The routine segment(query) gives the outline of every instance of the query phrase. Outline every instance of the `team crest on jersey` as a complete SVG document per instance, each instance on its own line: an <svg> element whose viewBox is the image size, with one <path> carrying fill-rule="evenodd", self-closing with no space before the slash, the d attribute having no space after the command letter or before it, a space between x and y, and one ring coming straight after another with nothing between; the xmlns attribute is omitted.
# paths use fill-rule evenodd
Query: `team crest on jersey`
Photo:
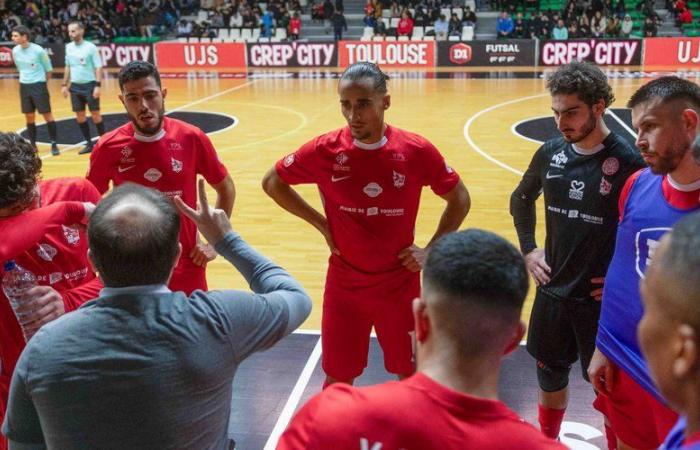
<svg viewBox="0 0 700 450"><path fill-rule="evenodd" d="M345 153L342 152L337 155L336 160L337 163L342 166L343 165L347 162L349 158Z"/></svg>
<svg viewBox="0 0 700 450"><path fill-rule="evenodd" d="M175 173L179 173L182 171L183 167L183 163L171 157L171 161L172 169Z"/></svg>
<svg viewBox="0 0 700 450"><path fill-rule="evenodd" d="M50 245L42 243L38 245L37 254L40 258L48 262L52 261L54 257L55 257L57 253L57 249Z"/></svg>
<svg viewBox="0 0 700 450"><path fill-rule="evenodd" d="M645 277L645 272L651 261L661 238L664 234L672 229L669 227L658 227L656 228L649 228L640 230L637 234L635 243L636 251L636 272L641 278Z"/></svg>
<svg viewBox="0 0 700 450"><path fill-rule="evenodd" d="M614 157L608 157L603 163L602 167L602 171L604 175L611 176L615 174L619 169L620 164L618 159Z"/></svg>
<svg viewBox="0 0 700 450"><path fill-rule="evenodd" d="M563 169L568 159L563 150L562 151L558 153L553 156L550 163L550 167L553 167Z"/></svg>
<svg viewBox="0 0 700 450"><path fill-rule="evenodd" d="M609 195L612 189L612 184L609 182L603 177L600 184L599 193L603 196Z"/></svg>
<svg viewBox="0 0 700 450"><path fill-rule="evenodd" d="M135 159L131 157L133 153L133 151L130 147L126 146L122 148L121 153L122 157L120 161L121 164L130 163L134 162L136 160Z"/></svg>
<svg viewBox="0 0 700 450"><path fill-rule="evenodd" d="M392 156L392 160L395 161L405 162L406 160L406 156L402 153L393 153Z"/></svg>
<svg viewBox="0 0 700 450"><path fill-rule="evenodd" d="M162 177L162 173L158 170L154 168L150 169L144 173L144 178L148 180L148 181L155 182L161 178Z"/></svg>
<svg viewBox="0 0 700 450"><path fill-rule="evenodd" d="M60 272L54 272L49 275L49 284L52 285L59 281L63 278L63 274Z"/></svg>
<svg viewBox="0 0 700 450"><path fill-rule="evenodd" d="M370 182L363 188L363 192L368 196L372 198L374 198L378 196L382 193L383 189L382 188L378 183L374 182Z"/></svg>
<svg viewBox="0 0 700 450"><path fill-rule="evenodd" d="M171 151L182 150L182 147L180 143L178 142L173 142L169 143L169 148Z"/></svg>
<svg viewBox="0 0 700 450"><path fill-rule="evenodd" d="M576 200L583 200L583 191L585 187L585 183L582 181L572 180L570 187L569 194L569 198Z"/></svg>
<svg viewBox="0 0 700 450"><path fill-rule="evenodd" d="M77 246L80 240L79 231L75 229L62 225L64 236L68 244L75 246Z"/></svg>
<svg viewBox="0 0 700 450"><path fill-rule="evenodd" d="M283 163L284 166L287 167L291 166L294 162L295 158L294 154L290 154L284 158Z"/></svg>
<svg viewBox="0 0 700 450"><path fill-rule="evenodd" d="M403 187L405 183L405 175L399 173L395 171L393 171L393 179L394 187L398 189L399 188Z"/></svg>

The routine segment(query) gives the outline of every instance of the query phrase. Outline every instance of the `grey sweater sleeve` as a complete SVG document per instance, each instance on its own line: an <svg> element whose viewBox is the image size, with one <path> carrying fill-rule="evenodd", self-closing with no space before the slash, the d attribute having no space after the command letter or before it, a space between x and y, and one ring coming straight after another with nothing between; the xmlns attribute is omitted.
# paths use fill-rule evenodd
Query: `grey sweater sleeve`
<svg viewBox="0 0 700 450"><path fill-rule="evenodd" d="M289 334L301 325L310 313L312 304L310 298L299 283L286 271L258 252L248 244L236 232L229 232L215 246L216 251L234 266L246 280L254 293L259 294L272 294L267 297L278 299L285 303L288 313L288 320L284 335Z"/></svg>

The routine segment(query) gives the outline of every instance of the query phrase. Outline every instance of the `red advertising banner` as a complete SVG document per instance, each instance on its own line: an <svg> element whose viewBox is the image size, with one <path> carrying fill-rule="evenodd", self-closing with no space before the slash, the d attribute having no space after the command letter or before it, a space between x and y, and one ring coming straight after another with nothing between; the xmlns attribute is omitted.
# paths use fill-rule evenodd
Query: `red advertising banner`
<svg viewBox="0 0 700 450"><path fill-rule="evenodd" d="M403 67L416 68L435 68L435 43L431 41L364 42L360 41L341 41L339 47L339 67L346 67L356 62L365 61L375 63L382 67L399 68Z"/></svg>
<svg viewBox="0 0 700 450"><path fill-rule="evenodd" d="M700 63L700 38L696 37L687 37L677 38L666 37L662 38L650 38L644 39L644 66L693 66L697 67Z"/></svg>
<svg viewBox="0 0 700 450"><path fill-rule="evenodd" d="M162 70L173 69L221 69L246 68L246 45L242 43L191 43L169 42L160 42L155 44L155 50L157 66Z"/></svg>

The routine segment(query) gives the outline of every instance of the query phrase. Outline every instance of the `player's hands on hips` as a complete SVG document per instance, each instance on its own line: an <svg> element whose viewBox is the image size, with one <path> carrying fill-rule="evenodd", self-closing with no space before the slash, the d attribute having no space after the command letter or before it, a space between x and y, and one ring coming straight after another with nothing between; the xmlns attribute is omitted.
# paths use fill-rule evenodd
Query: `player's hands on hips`
<svg viewBox="0 0 700 450"><path fill-rule="evenodd" d="M67 86L62 86L61 89L61 93L64 98L67 98L69 93L69 90Z"/></svg>
<svg viewBox="0 0 700 450"><path fill-rule="evenodd" d="M330 229L328 225L327 221L321 226L320 230L330 250L332 254L340 255L340 252L335 245L332 236Z"/></svg>
<svg viewBox="0 0 700 450"><path fill-rule="evenodd" d="M603 286L605 281L605 277L600 277L596 278L591 278L591 283L595 285L600 285L600 287L596 289L592 290L590 294L593 299L597 301L601 301L602 300L603 290Z"/></svg>
<svg viewBox="0 0 700 450"><path fill-rule="evenodd" d="M100 97L101 89L99 86L95 86L92 94L93 98L97 99Z"/></svg>
<svg viewBox="0 0 700 450"><path fill-rule="evenodd" d="M174 202L177 208L181 213L194 221L199 231L208 242L215 244L222 240L226 233L232 230L229 218L223 210L214 208L209 205L206 195L205 184L204 180L200 179L198 183L198 197L199 199L196 211L185 204L179 196L174 197Z"/></svg>
<svg viewBox="0 0 700 450"><path fill-rule="evenodd" d="M614 372L612 364L606 356L596 348L593 355L587 371L590 380L597 392L607 396L612 392L614 380Z"/></svg>
<svg viewBox="0 0 700 450"><path fill-rule="evenodd" d="M65 308L62 296L56 290L49 286L35 286L25 293L25 300L16 311L26 340L29 340L43 325L56 319L65 313Z"/></svg>
<svg viewBox="0 0 700 450"><path fill-rule="evenodd" d="M542 285L547 284L550 280L551 269L547 264L545 260L545 254L543 249L537 248L525 255L525 260L527 268L534 279L537 285Z"/></svg>
<svg viewBox="0 0 700 450"><path fill-rule="evenodd" d="M424 263L427 256L427 248L421 248L415 245L411 245L411 246L399 252L398 256L403 266L412 272L419 272L422 268Z"/></svg>
<svg viewBox="0 0 700 450"><path fill-rule="evenodd" d="M190 252L189 256L192 260L195 265L202 267L206 266L206 264L216 258L217 254L213 247L209 244L202 242L197 242Z"/></svg>

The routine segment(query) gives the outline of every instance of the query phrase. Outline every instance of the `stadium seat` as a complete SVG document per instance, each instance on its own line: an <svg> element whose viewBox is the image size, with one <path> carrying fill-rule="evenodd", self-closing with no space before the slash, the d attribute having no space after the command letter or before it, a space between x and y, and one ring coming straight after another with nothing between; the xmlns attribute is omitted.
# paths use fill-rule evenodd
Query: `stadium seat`
<svg viewBox="0 0 700 450"><path fill-rule="evenodd" d="M398 36L398 41L408 41L409 39L409 37L404 35L400 36Z"/></svg>
<svg viewBox="0 0 700 450"><path fill-rule="evenodd" d="M372 37L372 41L376 41L379 42L384 41L384 36L379 35Z"/></svg>
<svg viewBox="0 0 700 450"><path fill-rule="evenodd" d="M409 8L408 10L412 18L416 17L415 16L415 8Z"/></svg>
<svg viewBox="0 0 700 450"><path fill-rule="evenodd" d="M243 28L242 30L241 28L241 33L240 38L244 40L245 41L251 41L253 38L253 34L251 29L249 28Z"/></svg>
<svg viewBox="0 0 700 450"><path fill-rule="evenodd" d="M202 43L209 43L211 42L211 38L206 37L202 37L199 42Z"/></svg>
<svg viewBox="0 0 700 450"><path fill-rule="evenodd" d="M473 40L474 36L474 27L468 26L464 26L462 29L461 40L464 41L469 41Z"/></svg>
<svg viewBox="0 0 700 450"><path fill-rule="evenodd" d="M451 16L451 9L449 8L441 8L440 13L440 14L445 16L447 20L449 20Z"/></svg>
<svg viewBox="0 0 700 450"><path fill-rule="evenodd" d="M460 20L461 21L463 17L463 12L462 8L453 8L452 11L452 13L457 15L457 16Z"/></svg>
<svg viewBox="0 0 700 450"><path fill-rule="evenodd" d="M388 30L391 28L391 22L389 18L382 18L382 23L383 21L387 31Z"/></svg>
<svg viewBox="0 0 700 450"><path fill-rule="evenodd" d="M418 26L414 27L412 38L414 40L421 40L424 35L424 28L421 26Z"/></svg>
<svg viewBox="0 0 700 450"><path fill-rule="evenodd" d="M272 37L271 39L270 37L270 42L273 43L278 43L282 41L281 39L276 37Z"/></svg>
<svg viewBox="0 0 700 450"><path fill-rule="evenodd" d="M221 38L213 38L212 41L214 43L222 43L225 41Z"/></svg>
<svg viewBox="0 0 700 450"><path fill-rule="evenodd" d="M387 28L398 28L399 23L400 19L398 18L391 18L390 23L390 27Z"/></svg>
<svg viewBox="0 0 700 450"><path fill-rule="evenodd" d="M374 35L374 31L372 27L364 27L363 31L363 35L361 36L361 40L371 40L371 39Z"/></svg>
<svg viewBox="0 0 700 450"><path fill-rule="evenodd" d="M448 38L449 41L460 41L460 36L450 35Z"/></svg>
<svg viewBox="0 0 700 450"><path fill-rule="evenodd" d="M389 42L393 42L397 41L397 40L396 36L386 36L385 39L385 41Z"/></svg>
<svg viewBox="0 0 700 450"><path fill-rule="evenodd" d="M199 10L197 16L197 22L200 23L208 20L209 16L208 12L205 10Z"/></svg>
<svg viewBox="0 0 700 450"><path fill-rule="evenodd" d="M261 32L262 31L258 28L254 28L252 31L252 41L254 42L258 40L260 36Z"/></svg>
<svg viewBox="0 0 700 450"><path fill-rule="evenodd" d="M258 42L263 43L269 43L271 38L267 37L260 37L258 40Z"/></svg>
<svg viewBox="0 0 700 450"><path fill-rule="evenodd" d="M391 11L387 9L383 9L385 10L382 10L382 18L391 18Z"/></svg>
<svg viewBox="0 0 700 450"><path fill-rule="evenodd" d="M423 39L423 41L435 41L435 36L424 36Z"/></svg>
<svg viewBox="0 0 700 450"><path fill-rule="evenodd" d="M199 38L195 37L189 37L188 40L189 43L197 43L199 42Z"/></svg>
<svg viewBox="0 0 700 450"><path fill-rule="evenodd" d="M275 37L278 38L282 39L282 40L287 38L287 31L286 29L282 27L277 27L275 33Z"/></svg>
<svg viewBox="0 0 700 450"><path fill-rule="evenodd" d="M430 31L434 31L434 27L432 26L426 26L424 30L424 34L428 34Z"/></svg>
<svg viewBox="0 0 700 450"><path fill-rule="evenodd" d="M217 37L223 40L229 38L229 29L225 28L220 28L218 31Z"/></svg>
<svg viewBox="0 0 700 450"><path fill-rule="evenodd" d="M182 43L186 43L188 42L188 38L184 37L180 37L179 39L178 37L178 42Z"/></svg>
<svg viewBox="0 0 700 450"><path fill-rule="evenodd" d="M241 36L241 29L239 28L232 28L228 30L230 38L235 40L240 38Z"/></svg>
<svg viewBox="0 0 700 450"><path fill-rule="evenodd" d="M471 10L472 11L476 12L476 4L475 0L466 0L465 2L465 6L469 6Z"/></svg>

